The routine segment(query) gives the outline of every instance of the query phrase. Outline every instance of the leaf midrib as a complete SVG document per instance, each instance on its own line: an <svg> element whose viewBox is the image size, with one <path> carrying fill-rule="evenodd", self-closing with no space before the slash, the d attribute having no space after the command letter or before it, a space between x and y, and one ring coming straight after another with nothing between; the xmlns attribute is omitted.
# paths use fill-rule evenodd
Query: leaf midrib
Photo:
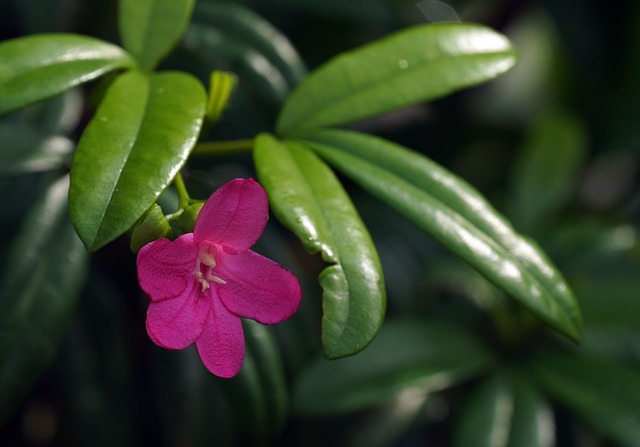
<svg viewBox="0 0 640 447"><path fill-rule="evenodd" d="M579 326L572 316L572 312L569 312L563 300L555 299L556 295L550 291L545 281L541 280L539 276L525 265L518 256L505 256L503 255L511 253L508 247L502 245L500 241L493 238L471 221L458 212L442 202L428 192L406 181L400 177L394 172L385 171L396 179L398 183L408 185L431 198L435 202L440 204L458 221L467 222L472 228L476 229L485 242L495 248L506 258L510 258L515 261L522 271L527 272L528 276L532 277L535 281L549 297L553 298L553 302L557 304L572 323L576 330ZM385 170L371 161L353 155L349 153L342 152L336 149L313 142L309 142L311 146L316 145L322 146L323 149L336 152L342 155L355 158L363 163L371 165L380 170ZM339 170L343 168L338 166Z"/></svg>
<svg viewBox="0 0 640 447"><path fill-rule="evenodd" d="M416 72L427 69L429 65L448 64L458 62L467 62L474 59L489 57L496 57L501 55L508 56L513 54L513 50L508 49L503 51L497 51L489 53L473 53L461 55L447 56L442 56L431 59L419 65L410 65L399 73L390 71L389 74L382 78L377 78L365 84L361 84L360 88L353 90L349 90L348 94L339 96L336 100L327 101L319 107L308 113L299 115L297 119L284 129L279 129L279 133L285 134L294 130L321 127L317 125L309 126L299 126L299 122L311 121L313 117L318 116L326 110L337 107L341 105L352 101L359 96L376 89L392 80L400 80L405 77L415 76ZM415 101L426 101L430 98L418 99ZM316 78L321 75L321 71L317 73ZM445 92L436 96L437 97L447 93ZM450 87L447 91L451 91Z"/></svg>

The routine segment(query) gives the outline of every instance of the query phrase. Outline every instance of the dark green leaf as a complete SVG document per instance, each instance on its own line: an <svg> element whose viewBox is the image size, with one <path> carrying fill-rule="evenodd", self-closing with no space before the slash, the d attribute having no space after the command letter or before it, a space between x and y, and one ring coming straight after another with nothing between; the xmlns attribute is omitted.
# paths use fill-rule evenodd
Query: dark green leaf
<svg viewBox="0 0 640 447"><path fill-rule="evenodd" d="M275 108L279 108L286 98L290 90L286 80L276 66L271 63L266 57L247 45L234 39L207 25L194 23L189 26L184 38L186 47L196 53L205 62L215 67L219 67L221 60L227 60L234 72L246 76L259 98L268 105Z"/></svg>
<svg viewBox="0 0 640 447"><path fill-rule="evenodd" d="M46 136L30 125L19 123L0 123L0 141L2 145L0 152L0 175L30 173L51 170L62 167L70 160L73 147L73 142L63 136Z"/></svg>
<svg viewBox="0 0 640 447"><path fill-rule="evenodd" d="M170 72L149 76L137 71L131 71L116 79L107 92L103 101L81 138L72 163L70 199L70 212L73 224L88 250L97 250L128 230L158 198L184 164L197 139L203 120L206 98L202 85L192 76L177 72Z"/></svg>
<svg viewBox="0 0 640 447"><path fill-rule="evenodd" d="M55 181L35 203L26 216L22 228L9 249L9 254L0 283L0 424L6 419L15 404L19 402L37 377L53 358L60 338L74 309L79 292L84 280L87 264L86 253L67 218L68 176Z"/></svg>
<svg viewBox="0 0 640 447"><path fill-rule="evenodd" d="M0 113L16 109L55 95L83 83L99 77L113 70L132 67L134 63L131 57L119 47L97 39L78 35L58 33L33 35L14 39L0 43Z"/></svg>
<svg viewBox="0 0 640 447"><path fill-rule="evenodd" d="M269 328L249 320L246 320L244 325L248 351L254 362L264 394L264 404L267 417L267 423L262 438L270 439L277 435L283 427L289 412L289 398L282 360L277 344ZM243 408L242 413L246 413L246 408Z"/></svg>
<svg viewBox="0 0 640 447"><path fill-rule="evenodd" d="M412 104L441 97L460 89L493 79L508 70L516 63L517 55L508 38L488 28L473 24L457 24L450 23L420 25L404 30L355 50L339 55L311 73L290 96L283 108L278 120L277 131L282 134L310 128L343 124L390 111Z"/></svg>
<svg viewBox="0 0 640 447"><path fill-rule="evenodd" d="M131 332L127 330L131 316L130 310L131 296L124 296L113 277L99 269L91 269L83 297L81 301L60 348L56 363L59 374L54 374L57 394L64 414L66 431L65 442L69 445L100 447L132 447L138 444L135 434L139 428L137 414L137 401L144 395L140 392L146 387L140 385L136 372L141 370L142 362L147 360L146 356L139 355L138 346L131 342ZM168 387L165 383L163 389L166 394Z"/></svg>
<svg viewBox="0 0 640 447"><path fill-rule="evenodd" d="M640 375L637 370L608 359L582 354L564 352L547 354L536 359L529 365L550 395L567 407L575 411L601 431L609 436L622 446L636 447L640 438Z"/></svg>
<svg viewBox="0 0 640 447"><path fill-rule="evenodd" d="M228 2L201 2L196 5L194 17L194 21L217 30L227 38L244 45L266 58L283 76L290 87L295 86L306 74L306 69L300 57L288 39L278 30L260 16L240 4Z"/></svg>
<svg viewBox="0 0 640 447"><path fill-rule="evenodd" d="M383 320L386 304L386 296L381 268L377 253L366 228L360 219L351 201L332 171L311 151L295 143L285 144L266 134L256 137L254 155L257 172L261 182L267 191L273 210L281 222L295 233L310 253L321 252L324 260L332 264L320 273L319 280L324 292L323 299L322 340L325 355L332 359L354 354L365 348L375 336Z"/></svg>
<svg viewBox="0 0 640 447"><path fill-rule="evenodd" d="M398 319L387 321L370 347L355 357L333 361L319 359L311 364L294 385L293 406L295 414L311 416L332 415L353 411L388 401L401 392L426 393L446 388L487 368L492 362L492 358L484 346L462 328L434 321L413 319Z"/></svg>
<svg viewBox="0 0 640 447"><path fill-rule="evenodd" d="M640 307L638 301L638 291L640 291L640 280L637 269L626 273L614 275L610 278L594 278L591 284L583 289L579 295L584 312L585 320L588 326L608 326L620 328L632 328L640 332Z"/></svg>
<svg viewBox="0 0 640 447"><path fill-rule="evenodd" d="M482 383L472 394L464 407L459 422L454 431L453 447L550 447L554 445L554 429L553 416L549 407L535 389L522 379L503 375L495 375Z"/></svg>
<svg viewBox="0 0 640 447"><path fill-rule="evenodd" d="M351 447L395 447L401 444L415 424L419 428L424 422L425 415L429 413L429 405L434 403L431 399L431 395L424 390L408 389L405 393L401 392L382 407L368 410L363 418L359 418L349 428L346 441L342 444Z"/></svg>
<svg viewBox="0 0 640 447"><path fill-rule="evenodd" d="M242 429L242 436L251 438L255 441L264 442L273 438L280 430L288 413L288 396L280 354L274 340L269 332L269 329L246 319L243 326L245 331L247 343L247 354L241 371L234 377L222 383L222 390L226 393L229 402Z"/></svg>
<svg viewBox="0 0 640 447"><path fill-rule="evenodd" d="M119 24L121 37L124 47L136 58L143 69L150 70L154 68L162 58L168 54L181 37L191 17L195 0L119 0Z"/></svg>
<svg viewBox="0 0 640 447"><path fill-rule="evenodd" d="M576 183L577 170L586 150L586 134L579 121L572 116L565 113L555 112L546 115L534 126L526 140L512 176L514 198L512 206L515 222L522 231L531 232L548 223L565 203L571 194Z"/></svg>
<svg viewBox="0 0 640 447"><path fill-rule="evenodd" d="M317 131L305 138L303 142L371 193L391 206L439 241L551 326L575 340L581 338L582 320L578 303L562 276L537 246L514 231L510 224L470 185L424 156L382 139L349 131L327 130Z"/></svg>

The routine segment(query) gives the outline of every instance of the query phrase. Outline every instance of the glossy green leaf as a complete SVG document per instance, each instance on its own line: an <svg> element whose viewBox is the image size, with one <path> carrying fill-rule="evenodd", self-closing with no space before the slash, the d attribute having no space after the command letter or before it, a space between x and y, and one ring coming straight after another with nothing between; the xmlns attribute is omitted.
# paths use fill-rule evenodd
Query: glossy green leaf
<svg viewBox="0 0 640 447"><path fill-rule="evenodd" d="M32 126L22 123L8 123L0 123L0 140L1 144L0 153L0 174L4 175L46 171L60 168L70 161L72 151L74 147L73 142L62 136L44 135L37 129Z"/></svg>
<svg viewBox="0 0 640 447"><path fill-rule="evenodd" d="M265 19L238 3L226 2L200 2L195 6L194 22L216 29L228 39L244 45L261 55L281 73L290 87L295 86L306 74L306 68L296 50L287 38Z"/></svg>
<svg viewBox="0 0 640 447"><path fill-rule="evenodd" d="M586 138L585 131L577 119L567 113L555 112L546 115L533 127L525 142L512 174L513 196L512 210L514 222L522 231L531 232L547 224L568 200L577 182L576 173L586 151Z"/></svg>
<svg viewBox="0 0 640 447"><path fill-rule="evenodd" d="M79 35L58 33L59 34L40 34L17 38L0 43L0 114L56 95L78 85L93 80L113 70L133 67L134 61L126 52L115 45L93 38Z"/></svg>
<svg viewBox="0 0 640 447"><path fill-rule="evenodd" d="M311 151L295 143L285 144L266 134L261 134L255 139L254 153L255 163L259 178L268 193L272 209L281 222L295 233L310 253L321 252L324 260L332 265L322 271L319 278L323 294L322 342L325 356L331 359L352 355L364 349L372 340L382 323L386 305L386 296L381 268L377 253L367 230L358 215L351 201L332 171Z"/></svg>
<svg viewBox="0 0 640 447"><path fill-rule="evenodd" d="M549 406L532 385L522 379L504 375L495 375L484 381L470 396L464 407L454 433L453 447L552 447L555 443L553 415Z"/></svg>
<svg viewBox="0 0 640 447"><path fill-rule="evenodd" d="M150 70L154 68L163 57L167 55L180 39L190 20L195 0L119 0L119 25L121 38L124 46L138 61L143 69Z"/></svg>
<svg viewBox="0 0 640 447"><path fill-rule="evenodd" d="M636 369L606 358L581 354L563 352L565 353L551 353L540 357L531 362L530 367L551 396L559 402L579 414L599 430L613 439L622 446L636 447L640 438L640 373Z"/></svg>
<svg viewBox="0 0 640 447"><path fill-rule="evenodd" d="M448 23L419 25L401 31L355 50L339 55L312 72L291 95L284 106L278 119L277 131L282 134L317 127L343 124L394 110L408 105L441 97L460 89L493 79L511 68L516 62L516 52L506 37L486 27L473 24Z"/></svg>
<svg viewBox="0 0 640 447"><path fill-rule="evenodd" d="M38 376L54 357L59 340L74 309L85 276L87 265L86 253L68 220L67 210L68 176L55 180L25 215L24 223L9 249L9 253L0 283L0 425L6 419L15 404L19 402Z"/></svg>
<svg viewBox="0 0 640 447"><path fill-rule="evenodd" d="M148 76L138 71L132 71L117 78L107 92L99 108L81 138L72 163L70 199L70 212L73 224L88 250L97 250L128 230L158 198L184 164L198 137L204 116L206 97L202 84L191 76L177 71Z"/></svg>
<svg viewBox="0 0 640 447"><path fill-rule="evenodd" d="M440 322L420 319L397 319L387 321L376 338L368 348L357 356L330 362L320 358L310 364L294 384L293 395L293 406L295 414L309 416L332 415L349 412L386 402L401 393L415 393L422 394L443 389L468 378L489 367L493 359L484 346L462 328Z"/></svg>
<svg viewBox="0 0 640 447"><path fill-rule="evenodd" d="M305 138L304 143L368 191L391 206L440 242L552 327L576 340L582 336L582 318L577 301L560 273L536 245L514 231L510 224L473 188L466 182L424 156L380 138L349 131L328 130L317 131Z"/></svg>

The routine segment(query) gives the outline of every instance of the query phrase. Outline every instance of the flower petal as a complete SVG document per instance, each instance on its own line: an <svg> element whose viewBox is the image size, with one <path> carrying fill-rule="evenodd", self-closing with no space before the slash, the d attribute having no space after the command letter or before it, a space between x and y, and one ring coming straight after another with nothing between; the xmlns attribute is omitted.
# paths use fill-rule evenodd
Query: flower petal
<svg viewBox="0 0 640 447"><path fill-rule="evenodd" d="M192 344L201 335L210 311L211 300L205 296L200 295L199 284L194 281L180 296L150 303L147 312L146 328L150 338L159 346L170 349L183 349Z"/></svg>
<svg viewBox="0 0 640 447"><path fill-rule="evenodd" d="M252 319L264 324L277 324L288 318L297 310L301 297L301 290L297 278L289 271L271 260L249 250L240 254L223 256L215 272L227 283L217 286L218 293L224 305L232 312L241 317Z"/></svg>
<svg viewBox="0 0 640 447"><path fill-rule="evenodd" d="M225 184L215 191L206 202L197 217L194 232L195 243L207 241L224 247L227 253L236 253L245 251L255 244L265 227L268 216L268 202L266 193L262 187L252 179L235 179Z"/></svg>
<svg viewBox="0 0 640 447"><path fill-rule="evenodd" d="M205 367L211 372L219 377L228 378L235 376L241 368L245 357L245 344L241 319L227 310L217 297L213 297L211 310L202 333L196 342L196 347Z"/></svg>
<svg viewBox="0 0 640 447"><path fill-rule="evenodd" d="M193 241L193 234L189 233L181 236L172 242L167 239L161 239L151 242L140 249L137 258L137 268L139 282L142 288L152 301L164 300L182 295L191 283L195 283L193 274L197 253L197 248Z"/></svg>

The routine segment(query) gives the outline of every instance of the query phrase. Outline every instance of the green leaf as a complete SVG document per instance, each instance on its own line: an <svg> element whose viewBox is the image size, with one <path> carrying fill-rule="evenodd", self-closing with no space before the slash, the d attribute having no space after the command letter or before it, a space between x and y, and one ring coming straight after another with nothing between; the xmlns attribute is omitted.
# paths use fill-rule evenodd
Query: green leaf
<svg viewBox="0 0 640 447"><path fill-rule="evenodd" d="M576 118L566 113L556 112L544 115L532 129L526 140L515 167L512 178L513 201L512 205L514 221L522 231L531 232L548 223L568 200L577 182L576 176L579 165L584 156L586 148L586 137L584 129Z"/></svg>
<svg viewBox="0 0 640 447"><path fill-rule="evenodd" d="M220 119L225 108L227 107L231 94L236 86L237 82L237 77L232 73L215 70L210 74L209 92L206 110L206 118L209 123L214 124Z"/></svg>
<svg viewBox="0 0 640 447"><path fill-rule="evenodd" d="M563 352L544 355L531 362L530 367L551 396L580 415L600 431L613 439L622 446L636 447L640 438L640 375L637 370L609 359L577 353Z"/></svg>
<svg viewBox="0 0 640 447"><path fill-rule="evenodd" d="M190 20L195 0L119 0L119 25L121 37L124 47L136 58L143 69L152 70L164 56L168 54L182 36Z"/></svg>
<svg viewBox="0 0 640 447"><path fill-rule="evenodd" d="M41 34L17 38L0 43L0 114L12 110L16 109L61 93L78 85L93 80L113 70L133 67L134 62L130 56L119 47L97 39L80 35L57 33L59 34Z"/></svg>
<svg viewBox="0 0 640 447"><path fill-rule="evenodd" d="M148 210L180 170L197 140L204 116L206 97L202 84L191 76L177 71L148 76L136 70L118 77L110 87L95 115L81 137L72 163L70 199L70 214L77 232L89 251L95 251L125 232Z"/></svg>
<svg viewBox="0 0 640 447"><path fill-rule="evenodd" d="M184 38L186 47L197 54L208 65L219 67L225 59L235 73L246 76L258 97L268 105L279 108L289 94L290 88L282 74L274 64L256 50L210 26L197 23L193 23L188 28ZM214 54L216 59L211 59Z"/></svg>
<svg viewBox="0 0 640 447"><path fill-rule="evenodd" d="M137 400L141 396L137 373L150 359L141 353L136 344L131 342L130 334L125 328L130 324L127 293L120 288L115 278L103 269L91 269L83 295L86 299L81 299L56 358L56 365L55 384L60 406L67 420L65 442L69 445L90 445L94 447L134 447L138 442ZM167 395L174 392L163 382L163 389ZM78 241L79 250L85 251L83 245Z"/></svg>
<svg viewBox="0 0 640 447"><path fill-rule="evenodd" d="M366 347L376 334L383 320L386 304L386 296L381 268L377 253L368 232L351 201L332 171L309 150L294 143L283 143L266 134L261 134L255 140L254 153L255 163L259 178L268 193L272 209L281 222L295 233L310 253L321 252L324 260L332 264L321 272L319 279L323 292L322 344L326 357L332 359L353 355Z"/></svg>
<svg viewBox="0 0 640 447"><path fill-rule="evenodd" d="M388 204L440 242L552 327L577 341L581 337L582 320L578 303L562 276L538 247L514 231L510 224L470 185L422 155L377 137L348 131L328 130L314 132L306 137L303 143L315 151L366 190Z"/></svg>
<svg viewBox="0 0 640 447"><path fill-rule="evenodd" d="M2 145L0 152L0 175L30 173L51 170L63 167L70 160L73 147L73 142L63 136L43 135L37 128L23 123L10 123L0 123L0 141Z"/></svg>
<svg viewBox="0 0 640 447"><path fill-rule="evenodd" d="M549 406L532 385L520 378L500 374L491 377L483 382L472 394L464 407L454 433L453 447L552 447L555 443L553 415Z"/></svg>
<svg viewBox="0 0 640 447"><path fill-rule="evenodd" d="M54 357L59 340L74 309L85 276L87 265L86 253L68 220L67 211L68 177L64 176L52 183L42 196L37 199L26 215L20 231L9 248L9 253L0 284L0 425L4 422L14 406L19 402L38 376Z"/></svg>
<svg viewBox="0 0 640 447"><path fill-rule="evenodd" d="M143 246L160 238L169 238L172 234L172 229L160 206L154 203L151 208L144 214L133 230L131 235L130 248L133 253L137 253Z"/></svg>
<svg viewBox="0 0 640 447"><path fill-rule="evenodd" d="M254 362L264 394L264 409L267 416L267 422L261 437L267 439L271 439L277 435L283 427L289 412L289 395L282 362L282 357L275 339L271 333L269 328L249 320L245 320L244 325L248 351ZM242 409L241 415L246 413L246 407Z"/></svg>
<svg viewBox="0 0 640 447"><path fill-rule="evenodd" d="M246 319L243 324L247 341L247 354L242 368L236 376L221 383L221 389L225 394L239 424L242 429L242 435L260 443L264 443L277 435L282 427L288 412L288 395L281 356L269 329Z"/></svg>
<svg viewBox="0 0 640 447"><path fill-rule="evenodd" d="M337 445L347 445L351 447L398 447L404 441L413 430L420 430L424 423L425 414L429 414L430 404L437 408L438 403L442 404L442 401L438 402L424 391L410 389L405 392L398 393L390 402L386 403L380 408L370 409L361 417L357 418L349 427L345 442Z"/></svg>
<svg viewBox="0 0 640 447"><path fill-rule="evenodd" d="M408 105L441 97L460 89L490 80L510 69L516 62L516 52L506 37L488 28L473 24L446 23L418 25L338 56L313 71L290 96L284 106L278 119L277 131L281 134L318 127L344 124L394 110Z"/></svg>
<svg viewBox="0 0 640 447"><path fill-rule="evenodd" d="M443 389L468 378L489 367L493 359L484 346L462 328L429 320L405 318L387 321L372 344L358 356L329 362L321 358L310 364L294 384L292 405L295 414L307 416L325 416L350 412L389 401L400 393L427 393Z"/></svg>
<svg viewBox="0 0 640 447"><path fill-rule="evenodd" d="M218 31L228 39L248 47L262 56L279 71L291 87L295 86L306 74L306 68L296 50L287 38L277 29L263 18L240 4L228 2L200 2L195 6L194 22L207 26Z"/></svg>

